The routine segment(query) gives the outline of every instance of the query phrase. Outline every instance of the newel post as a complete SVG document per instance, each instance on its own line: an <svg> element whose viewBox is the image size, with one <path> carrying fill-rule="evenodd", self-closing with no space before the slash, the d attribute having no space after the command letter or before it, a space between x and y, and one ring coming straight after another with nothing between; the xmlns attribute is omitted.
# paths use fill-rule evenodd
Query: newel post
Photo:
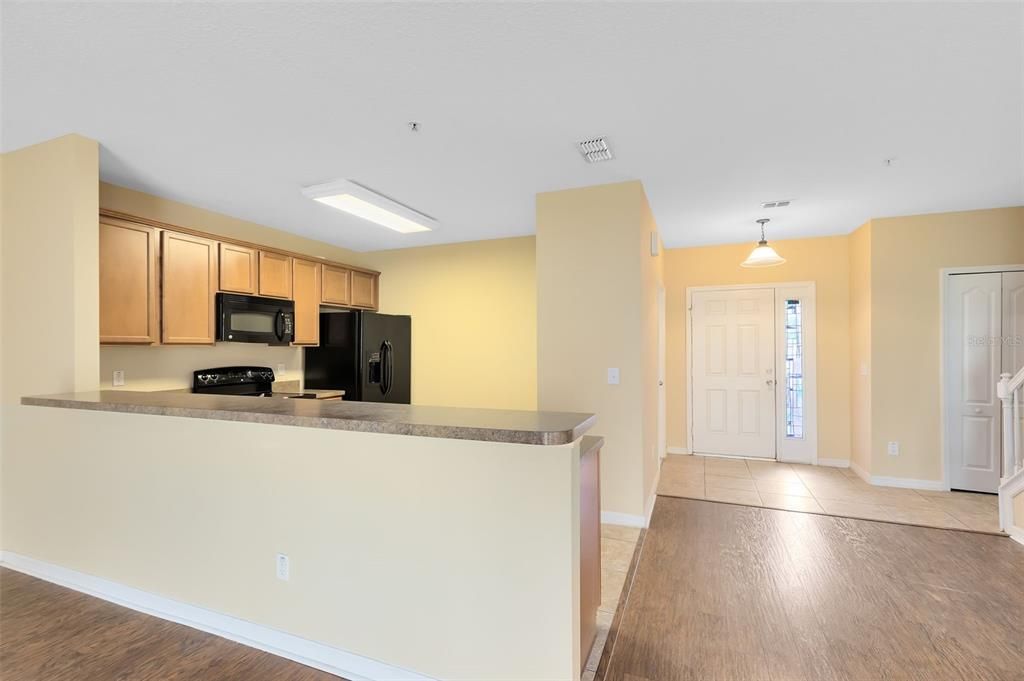
<svg viewBox="0 0 1024 681"><path fill-rule="evenodd" d="M1011 374L1003 372L997 385L997 395L1002 404L1002 436L1003 446L1002 469L1001 479L1009 478L1014 473L1015 428L1012 396L1009 389Z"/></svg>

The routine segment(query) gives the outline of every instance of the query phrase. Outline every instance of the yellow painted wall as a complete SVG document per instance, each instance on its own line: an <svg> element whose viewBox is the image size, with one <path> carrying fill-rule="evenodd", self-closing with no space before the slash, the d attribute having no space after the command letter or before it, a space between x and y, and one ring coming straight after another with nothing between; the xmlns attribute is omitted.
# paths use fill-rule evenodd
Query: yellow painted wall
<svg viewBox="0 0 1024 681"><path fill-rule="evenodd" d="M537 309L535 240L532 236L407 249L363 253L365 266L380 270L382 279L380 302L381 312L412 315L413 352L412 401L417 404L533 410L537 408Z"/></svg>
<svg viewBox="0 0 1024 681"><path fill-rule="evenodd" d="M97 382L99 361L97 188L98 184L98 144L79 135L69 135L2 155L3 179L2 317L15 321L30 332L5 335L2 351L4 386L2 400L5 408L17 404L23 394L95 389Z"/></svg>
<svg viewBox="0 0 1024 681"><path fill-rule="evenodd" d="M942 425L940 395L940 272L941 268L1024 263L1024 207L874 219L871 228L871 347L872 475L939 481L942 477ZM900 441L901 453L896 457L886 456L886 442Z"/></svg>
<svg viewBox="0 0 1024 681"><path fill-rule="evenodd" d="M0 494L0 513L5 525L0 540L6 543L11 495L21 488L21 480L9 465L12 455L33 453L38 431L25 422L21 395L96 389L99 363L98 268L98 143L75 134L0 155L0 240L0 316L7 331L14 319L18 333L4 333L0 354L0 372L3 378L0 394L0 451L3 455Z"/></svg>
<svg viewBox="0 0 1024 681"><path fill-rule="evenodd" d="M759 269L744 269L740 265L754 247L754 243L666 250L664 267L667 299L667 402L668 442L670 447L688 448L687 427L688 409L686 391L686 287L744 284L813 281L816 285L818 428L818 458L848 459L850 450L850 331L849 309L850 266L848 237L843 236L772 242L787 262L781 266Z"/></svg>
<svg viewBox="0 0 1024 681"><path fill-rule="evenodd" d="M851 462L865 474L870 474L871 468L871 263L871 223L867 222L849 236L850 337L850 396Z"/></svg>
<svg viewBox="0 0 1024 681"><path fill-rule="evenodd" d="M273 247L362 267L362 254L347 249L304 237L260 224L238 219L230 216L157 196L106 183L100 183L99 198L101 207L221 236Z"/></svg>
<svg viewBox="0 0 1024 681"><path fill-rule="evenodd" d="M101 182L99 203L106 208L223 236L381 270L381 312L413 315L412 401L418 404L536 410L536 287L533 237L473 242L421 248L358 253L243 220ZM101 352L101 383L109 388L114 369L126 370L127 389L153 390L188 387L194 368L240 364L286 365L283 381L301 378L302 349L274 348L258 345L221 343L206 347L102 347Z"/></svg>
<svg viewBox="0 0 1024 681"><path fill-rule="evenodd" d="M540 409L596 413L598 420L593 432L606 437L601 456L602 511L642 516L645 504L644 437L645 352L653 352L644 346L644 280L641 244L646 238L644 216L646 198L640 181L628 182L537 194L536 228L538 383L538 402ZM620 369L620 385L607 384L607 368Z"/></svg>
<svg viewBox="0 0 1024 681"><path fill-rule="evenodd" d="M439 679L551 681L579 679L578 556L578 445L540 446L415 437L188 418L22 406L25 429L35 434L31 446L5 452L5 477L18 483L4 490L4 550L235 617ZM275 554L290 556L290 581L275 578Z"/></svg>
<svg viewBox="0 0 1024 681"><path fill-rule="evenodd" d="M643 497L645 501L644 514L649 514L653 503L656 484L662 456L666 453L658 451L658 401L659 397L658 378L658 288L663 286L664 272L664 256L661 250L657 224L645 195L641 204L640 232L637 245L641 269L641 302L642 410L642 423ZM658 238L659 256L651 256L651 236Z"/></svg>

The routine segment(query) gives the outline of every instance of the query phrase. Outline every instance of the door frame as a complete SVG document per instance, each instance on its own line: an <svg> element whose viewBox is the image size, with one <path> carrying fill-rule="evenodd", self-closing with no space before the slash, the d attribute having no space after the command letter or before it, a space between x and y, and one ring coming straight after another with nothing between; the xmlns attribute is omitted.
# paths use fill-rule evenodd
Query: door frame
<svg viewBox="0 0 1024 681"><path fill-rule="evenodd" d="M658 419L658 461L664 459L667 454L667 391L666 348L667 326L667 294L664 285L659 282L656 294L657 316L657 341L658 362L657 395L658 403L657 407Z"/></svg>
<svg viewBox="0 0 1024 681"><path fill-rule="evenodd" d="M688 449L691 454L695 453L693 435L692 295L696 292L762 289L772 289L775 296L774 312L775 316L775 420L776 424L775 449L776 453L775 460L784 463L802 463L818 465L817 352L816 316L816 284L813 280L775 283L693 286L685 289L686 390L687 402L686 409L687 439ZM785 403L785 379L783 367L785 354L784 324L780 323L782 309L779 303L780 291L785 295L799 295L807 303L803 312L804 342L804 403L805 435L801 441L789 440L785 437L785 410L778 408ZM738 456L734 458L752 458Z"/></svg>
<svg viewBox="0 0 1024 681"><path fill-rule="evenodd" d="M942 464L942 471L941 489L948 491L951 489L951 463L949 430L950 424L949 412L950 406L950 392L948 384L947 359L946 355L949 343L947 336L947 305L949 298L949 285L951 275L1014 272L1024 272L1024 263L1015 265L997 265L941 268L939 272L940 313L939 322L939 340L940 416L941 420L940 437ZM1002 463L1002 454L1000 450L1000 463ZM1003 442L1000 438L1000 449Z"/></svg>

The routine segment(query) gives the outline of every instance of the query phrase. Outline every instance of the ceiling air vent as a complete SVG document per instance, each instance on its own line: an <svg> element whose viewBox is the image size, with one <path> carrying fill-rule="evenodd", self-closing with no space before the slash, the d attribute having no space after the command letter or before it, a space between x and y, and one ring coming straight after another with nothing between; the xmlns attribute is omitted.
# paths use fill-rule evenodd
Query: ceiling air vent
<svg viewBox="0 0 1024 681"><path fill-rule="evenodd" d="M614 158L612 153L604 137L598 137L579 142L578 146L581 154L588 163L593 163L611 160Z"/></svg>
<svg viewBox="0 0 1024 681"><path fill-rule="evenodd" d="M761 204L762 209L776 208L780 208L785 207L790 205L791 200L780 200L776 201L765 202Z"/></svg>

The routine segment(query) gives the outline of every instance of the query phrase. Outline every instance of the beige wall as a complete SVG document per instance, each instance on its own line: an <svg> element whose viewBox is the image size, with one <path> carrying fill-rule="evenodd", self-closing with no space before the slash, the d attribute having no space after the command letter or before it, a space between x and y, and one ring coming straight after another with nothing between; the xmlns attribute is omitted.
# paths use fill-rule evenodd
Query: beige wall
<svg viewBox="0 0 1024 681"><path fill-rule="evenodd" d="M413 316L412 401L418 404L536 410L536 281L533 237L474 242L422 248L358 253L247 221L102 182L99 189L102 207L214 234L381 270L380 311ZM301 378L302 353L300 349L226 343L208 347L102 347L101 352L101 383L109 387L114 369L125 369L128 389L152 390L187 387L195 368L241 364L286 365L285 381Z"/></svg>
<svg viewBox="0 0 1024 681"><path fill-rule="evenodd" d="M1024 207L1013 208L874 219L871 228L871 349L872 475L937 481L943 478L941 446L942 438L940 359L940 273L941 268L1024 263ZM887 441L899 441L901 452L896 458L886 455Z"/></svg>
<svg viewBox="0 0 1024 681"><path fill-rule="evenodd" d="M788 261L781 266L759 269L747 269L739 266L756 244L733 244L721 246L671 249L666 250L664 263L667 300L667 382L668 442L671 447L688 448L686 378L686 287L744 284L813 281L816 285L817 377L819 426L818 433L818 454L820 458L848 459L850 448L850 369L849 270L848 237L838 236L773 242L778 252Z"/></svg>
<svg viewBox="0 0 1024 681"><path fill-rule="evenodd" d="M870 221L854 231L849 237L850 337L850 426L851 434L850 447L852 464L865 474L870 474L871 468L871 236L872 227Z"/></svg>
<svg viewBox="0 0 1024 681"><path fill-rule="evenodd" d="M4 550L259 624L439 679L565 681L579 679L578 558L578 445L538 446L413 437L186 418L22 406L25 429L35 434L31 446L5 451L5 478L18 482L4 490ZM275 579L275 554L289 555L290 581Z"/></svg>
<svg viewBox="0 0 1024 681"><path fill-rule="evenodd" d="M20 397L27 394L95 389L99 365L98 324L98 224L97 215L98 145L93 141L73 134L0 156L0 241L0 317L9 331L11 320L16 320L19 333L4 333L0 354L0 451L3 455L0 495L0 516L7 516L9 495L21 482L6 466L12 453L31 451L36 433L24 422Z"/></svg>
<svg viewBox="0 0 1024 681"><path fill-rule="evenodd" d="M641 204L640 234L637 243L638 255L641 265L641 298L642 414L643 497L645 504L644 513L649 514L653 505L655 489L660 468L661 457L666 453L658 450L658 402L659 398L658 375L658 289L664 285L664 256L660 246L659 229L645 195ZM659 255L654 258L651 254L651 235L658 239Z"/></svg>
<svg viewBox="0 0 1024 681"><path fill-rule="evenodd" d="M1024 528L1024 491L1014 497L1013 504L1013 524L1017 527Z"/></svg>
<svg viewBox="0 0 1024 681"><path fill-rule="evenodd" d="M244 365L267 366L274 370L276 381L300 381L303 376L303 352L301 348L287 347L275 347L259 344L231 343L219 343L215 345L187 346L101 346L100 351L100 389L112 389L112 375L115 370L125 371L126 385L121 389L145 391L191 388L193 370L206 368ZM286 367L283 373L278 370L281 363Z"/></svg>
<svg viewBox="0 0 1024 681"><path fill-rule="evenodd" d="M413 339L412 372L412 401L417 404L532 410L537 409L537 311L535 238L524 237L364 253L364 265L380 270L382 279L380 303L382 313L411 314Z"/></svg>
<svg viewBox="0 0 1024 681"><path fill-rule="evenodd" d="M101 207L155 220L216 235L323 258L351 265L362 266L362 254L343 248L223 214L107 183L100 183L99 198Z"/></svg>
<svg viewBox="0 0 1024 681"><path fill-rule="evenodd" d="M645 279L641 243L647 240L645 214L646 199L641 183L636 181L538 194L536 208L536 252L538 311L538 402L540 409L597 413L598 421L593 431L606 437L601 457L602 511L642 516L646 500L644 456L645 438L644 416L645 392L649 381L644 372L644 355L654 351L645 347ZM620 385L607 384L607 368L620 369Z"/></svg>

